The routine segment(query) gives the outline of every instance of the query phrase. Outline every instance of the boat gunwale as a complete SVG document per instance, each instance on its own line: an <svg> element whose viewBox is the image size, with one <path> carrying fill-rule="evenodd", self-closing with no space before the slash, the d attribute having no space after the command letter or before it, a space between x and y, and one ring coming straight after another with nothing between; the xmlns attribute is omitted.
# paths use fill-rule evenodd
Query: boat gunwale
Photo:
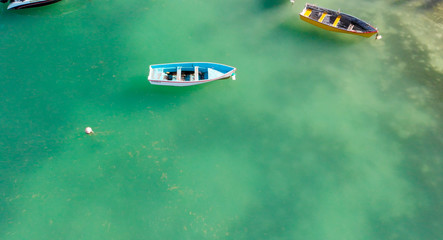
<svg viewBox="0 0 443 240"><path fill-rule="evenodd" d="M165 63L155 64L151 64L150 67L155 66L162 65L179 64L194 64L199 63L210 64L226 66L231 68L236 69L235 67L228 65L219 63L211 62L176 62L172 63Z"/></svg>

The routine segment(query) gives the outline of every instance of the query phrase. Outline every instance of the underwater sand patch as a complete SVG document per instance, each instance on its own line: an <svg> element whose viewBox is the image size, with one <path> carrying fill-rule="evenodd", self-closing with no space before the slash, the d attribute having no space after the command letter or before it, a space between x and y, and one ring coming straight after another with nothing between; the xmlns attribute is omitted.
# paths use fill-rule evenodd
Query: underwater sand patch
<svg viewBox="0 0 443 240"><path fill-rule="evenodd" d="M398 8L401 10L395 14L402 20L402 27L407 28L422 45L426 46L430 60L429 65L436 71L443 74L443 2L431 3L436 1L422 0L420 1L412 1L405 5L405 8Z"/></svg>

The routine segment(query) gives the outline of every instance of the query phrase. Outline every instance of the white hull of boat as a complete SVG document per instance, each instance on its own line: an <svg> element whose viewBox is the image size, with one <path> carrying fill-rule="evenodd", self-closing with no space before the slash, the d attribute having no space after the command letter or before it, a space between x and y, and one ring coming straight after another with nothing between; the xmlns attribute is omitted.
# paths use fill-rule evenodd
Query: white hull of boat
<svg viewBox="0 0 443 240"><path fill-rule="evenodd" d="M26 0L22 1L15 1L9 4L7 8L8 10L11 9L15 9L28 8L33 7L46 5L60 1L61 0Z"/></svg>
<svg viewBox="0 0 443 240"><path fill-rule="evenodd" d="M149 80L150 83L154 85L173 86L181 86L179 87L188 86L197 85L206 83L214 81L219 80L225 79L230 77L230 75L225 78L215 79L209 80L191 81L176 81L174 80L170 81L154 80Z"/></svg>

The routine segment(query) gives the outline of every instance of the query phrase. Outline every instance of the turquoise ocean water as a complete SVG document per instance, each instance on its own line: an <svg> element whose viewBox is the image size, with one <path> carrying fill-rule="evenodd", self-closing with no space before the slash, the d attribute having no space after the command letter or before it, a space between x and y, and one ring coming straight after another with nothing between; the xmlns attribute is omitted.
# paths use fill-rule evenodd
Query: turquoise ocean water
<svg viewBox="0 0 443 240"><path fill-rule="evenodd" d="M317 0L316 4L358 16L379 28L383 37L381 41L323 31L299 20L298 14L305 4L300 1L242 0L209 1L197 0L144 1L65 0L46 7L7 12L5 3L0 10L0 90L1 94L0 137L0 240L29 239L241 239L366 240L370 239L433 240L443 239L443 151L442 122L443 57L442 22L438 11L441 1L371 1ZM208 60L238 67L237 81L227 80L185 88L153 86L146 79L149 64ZM96 132L91 137L83 133L88 125Z"/></svg>

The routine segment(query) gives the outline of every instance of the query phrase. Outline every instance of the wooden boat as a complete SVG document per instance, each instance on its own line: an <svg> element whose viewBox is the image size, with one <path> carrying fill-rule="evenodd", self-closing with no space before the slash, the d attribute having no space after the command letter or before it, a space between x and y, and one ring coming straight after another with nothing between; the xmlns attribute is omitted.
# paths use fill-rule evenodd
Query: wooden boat
<svg viewBox="0 0 443 240"><path fill-rule="evenodd" d="M150 65L148 79L149 83L156 85L179 86L188 86L206 83L218 80L230 78L232 75L232 79L235 80L235 74L236 68L226 65L216 63L204 62L183 62L181 63L171 63Z"/></svg>
<svg viewBox="0 0 443 240"><path fill-rule="evenodd" d="M61 1L62 0L11 0L10 4L8 5L7 9L19 9L36 7L48 5L54 3ZM8 2L6 1L1 1L4 2Z"/></svg>
<svg viewBox="0 0 443 240"><path fill-rule="evenodd" d="M350 15L337 11L324 8L318 7L314 5L307 3L304 8L300 14L300 19L323 29L336 32L352 34L361 36L366 37L370 37L373 35L378 33L378 30L362 20Z"/></svg>

